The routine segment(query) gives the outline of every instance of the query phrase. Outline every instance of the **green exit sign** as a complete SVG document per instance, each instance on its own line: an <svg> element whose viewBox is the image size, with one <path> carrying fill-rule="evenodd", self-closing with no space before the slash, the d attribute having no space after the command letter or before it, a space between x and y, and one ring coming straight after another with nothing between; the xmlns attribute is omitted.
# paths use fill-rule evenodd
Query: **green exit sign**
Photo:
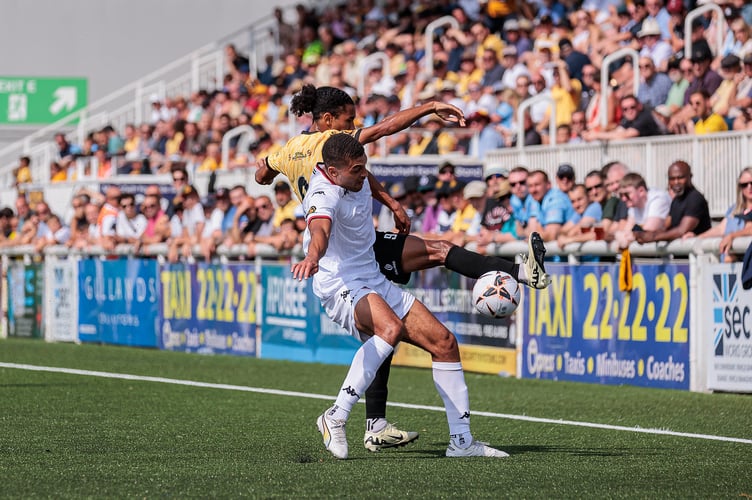
<svg viewBox="0 0 752 500"><path fill-rule="evenodd" d="M13 77L0 77L0 124L13 125L40 124L51 124L85 107L87 103L87 80L83 78Z"/></svg>

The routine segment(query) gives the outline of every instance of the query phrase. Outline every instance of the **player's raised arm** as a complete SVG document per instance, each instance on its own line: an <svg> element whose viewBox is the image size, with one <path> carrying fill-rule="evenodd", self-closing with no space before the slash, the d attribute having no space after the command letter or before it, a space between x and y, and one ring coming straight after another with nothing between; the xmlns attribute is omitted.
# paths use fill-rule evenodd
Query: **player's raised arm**
<svg viewBox="0 0 752 500"><path fill-rule="evenodd" d="M309 278L318 271L319 261L325 254L328 247L329 239L331 233L332 221L327 217L313 217L308 222L308 228L311 239L307 251L306 256L303 260L292 265L291 271L294 278L300 280Z"/></svg>
<svg viewBox="0 0 752 500"><path fill-rule="evenodd" d="M378 123L361 130L358 139L361 144L368 144L388 135L396 133L405 129L417 120L430 114L434 113L444 120L450 122L457 123L461 126L465 127L465 120L463 112L457 107L447 103L432 101L415 107L403 110L388 116Z"/></svg>

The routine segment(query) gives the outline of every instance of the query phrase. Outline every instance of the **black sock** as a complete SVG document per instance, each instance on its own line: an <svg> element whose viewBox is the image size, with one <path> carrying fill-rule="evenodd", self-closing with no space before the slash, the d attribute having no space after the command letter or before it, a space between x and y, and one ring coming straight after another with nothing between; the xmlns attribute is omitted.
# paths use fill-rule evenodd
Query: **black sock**
<svg viewBox="0 0 752 500"><path fill-rule="evenodd" d="M388 382L393 355L389 355L384 361L377 371L374 379L365 393L366 401L366 418L370 419L374 418L386 418L386 407L388 392L387 384Z"/></svg>
<svg viewBox="0 0 752 500"><path fill-rule="evenodd" d="M492 256L484 256L474 252L469 251L459 246L453 246L447 254L445 265L446 268L470 278L476 279L487 272L500 270L507 273L517 280L519 271L519 265L509 260L503 258Z"/></svg>

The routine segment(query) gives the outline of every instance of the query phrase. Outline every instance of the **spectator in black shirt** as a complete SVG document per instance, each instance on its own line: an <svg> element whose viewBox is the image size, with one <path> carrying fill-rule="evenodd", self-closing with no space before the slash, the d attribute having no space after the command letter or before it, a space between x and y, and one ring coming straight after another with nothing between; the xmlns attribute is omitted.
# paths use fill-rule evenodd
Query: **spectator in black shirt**
<svg viewBox="0 0 752 500"><path fill-rule="evenodd" d="M637 98L634 95L630 94L621 98L620 103L622 114L622 118L619 126L611 131L586 131L582 134L584 139L588 141L597 140L617 140L638 137L642 137L660 135L661 131L650 110L643 107Z"/></svg>
<svg viewBox="0 0 752 500"><path fill-rule="evenodd" d="M692 176L690 164L680 160L671 164L668 171L669 188L673 195L667 222L667 228L663 230L640 232L635 232L635 239L640 243L659 241L670 241L681 238L688 233L700 234L710 229L712 225L707 201L703 195L693 187L691 180Z"/></svg>

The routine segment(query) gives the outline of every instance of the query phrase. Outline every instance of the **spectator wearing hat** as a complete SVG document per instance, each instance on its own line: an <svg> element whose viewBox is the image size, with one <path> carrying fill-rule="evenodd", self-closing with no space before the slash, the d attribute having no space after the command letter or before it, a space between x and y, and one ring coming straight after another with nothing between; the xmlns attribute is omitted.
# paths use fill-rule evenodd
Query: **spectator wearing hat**
<svg viewBox="0 0 752 500"><path fill-rule="evenodd" d="M441 182L443 186L443 184L456 184L458 180L456 176L455 167L452 163L448 161L443 161L438 167L438 178L437 182ZM438 188L442 186L437 186Z"/></svg>
<svg viewBox="0 0 752 500"><path fill-rule="evenodd" d="M486 184L482 181L471 181L460 190L458 189L453 191L450 196L451 201L455 209L454 215L450 229L444 236L445 239L457 245L462 246L477 239L481 225L481 214L485 203L486 191Z"/></svg>
<svg viewBox="0 0 752 500"><path fill-rule="evenodd" d="M571 217L574 210L568 196L558 189L552 189L548 175L545 171L535 170L529 174L527 181L527 187L530 195L536 203L532 204L528 223L525 229L525 237L534 231L539 233L544 241L554 241L559 235L562 227Z"/></svg>
<svg viewBox="0 0 752 500"><path fill-rule="evenodd" d="M665 103L672 85L672 82L666 73L661 72L656 69L653 59L646 56L641 56L639 60L640 80L637 97L642 104L650 108L654 108Z"/></svg>
<svg viewBox="0 0 752 500"><path fill-rule="evenodd" d="M645 0L645 8L647 12L647 16L645 20L655 21L658 26L660 31L659 35L662 40L669 40L671 35L669 25L670 15L664 6L664 0ZM644 21L643 22L642 30L645 28Z"/></svg>
<svg viewBox="0 0 752 500"><path fill-rule="evenodd" d="M558 189L566 194L570 193L569 192L575 184L575 173L574 169L571 164L564 163L559 165L556 174L556 180Z"/></svg>
<svg viewBox="0 0 752 500"><path fill-rule="evenodd" d="M684 21L686 14L686 10L683 0L668 0L665 7L670 16L668 23L670 38L667 40L672 47L673 51L678 52L682 50L684 46L684 28Z"/></svg>
<svg viewBox="0 0 752 500"><path fill-rule="evenodd" d="M514 47L517 51L518 57L532 50L532 43L528 37L522 35L523 31L520 25L520 21L516 19L507 19L504 23L502 33L507 46L510 47Z"/></svg>
<svg viewBox="0 0 752 500"><path fill-rule="evenodd" d="M288 183L284 181L278 181L274 186L274 195L277 207L274 212L273 220L272 224L275 229L279 228L282 221L286 219L290 219L294 220L294 213L295 209L300 203L293 198L291 189Z"/></svg>
<svg viewBox="0 0 752 500"><path fill-rule="evenodd" d="M491 166L483 170L487 187L486 191L488 195L481 215L481 228L477 240L478 249L479 253L485 253L486 247L493 242L497 244L517 240L516 223L512 213L511 198L511 190L508 179L509 175L508 170L500 166Z"/></svg>
<svg viewBox="0 0 752 500"><path fill-rule="evenodd" d="M694 112L693 120L687 121L687 128L689 132L698 135L727 131L728 125L723 117L713 112L709 97L706 92L699 90L690 95L690 105Z"/></svg>
<svg viewBox="0 0 752 500"><path fill-rule="evenodd" d="M669 58L673 55L673 49L669 43L662 39L661 30L658 23L655 19L648 17L642 24L642 28L636 36L641 47L639 53L641 58L646 57L651 59L658 71L662 72L666 71ZM649 2L655 2L661 0L645 0Z"/></svg>
<svg viewBox="0 0 752 500"><path fill-rule="evenodd" d="M481 159L485 158L488 151L503 148L505 144L503 137L497 130L494 124L491 123L491 117L487 111L481 109L470 115L467 119L468 124L474 135L471 139L468 152L469 156Z"/></svg>

